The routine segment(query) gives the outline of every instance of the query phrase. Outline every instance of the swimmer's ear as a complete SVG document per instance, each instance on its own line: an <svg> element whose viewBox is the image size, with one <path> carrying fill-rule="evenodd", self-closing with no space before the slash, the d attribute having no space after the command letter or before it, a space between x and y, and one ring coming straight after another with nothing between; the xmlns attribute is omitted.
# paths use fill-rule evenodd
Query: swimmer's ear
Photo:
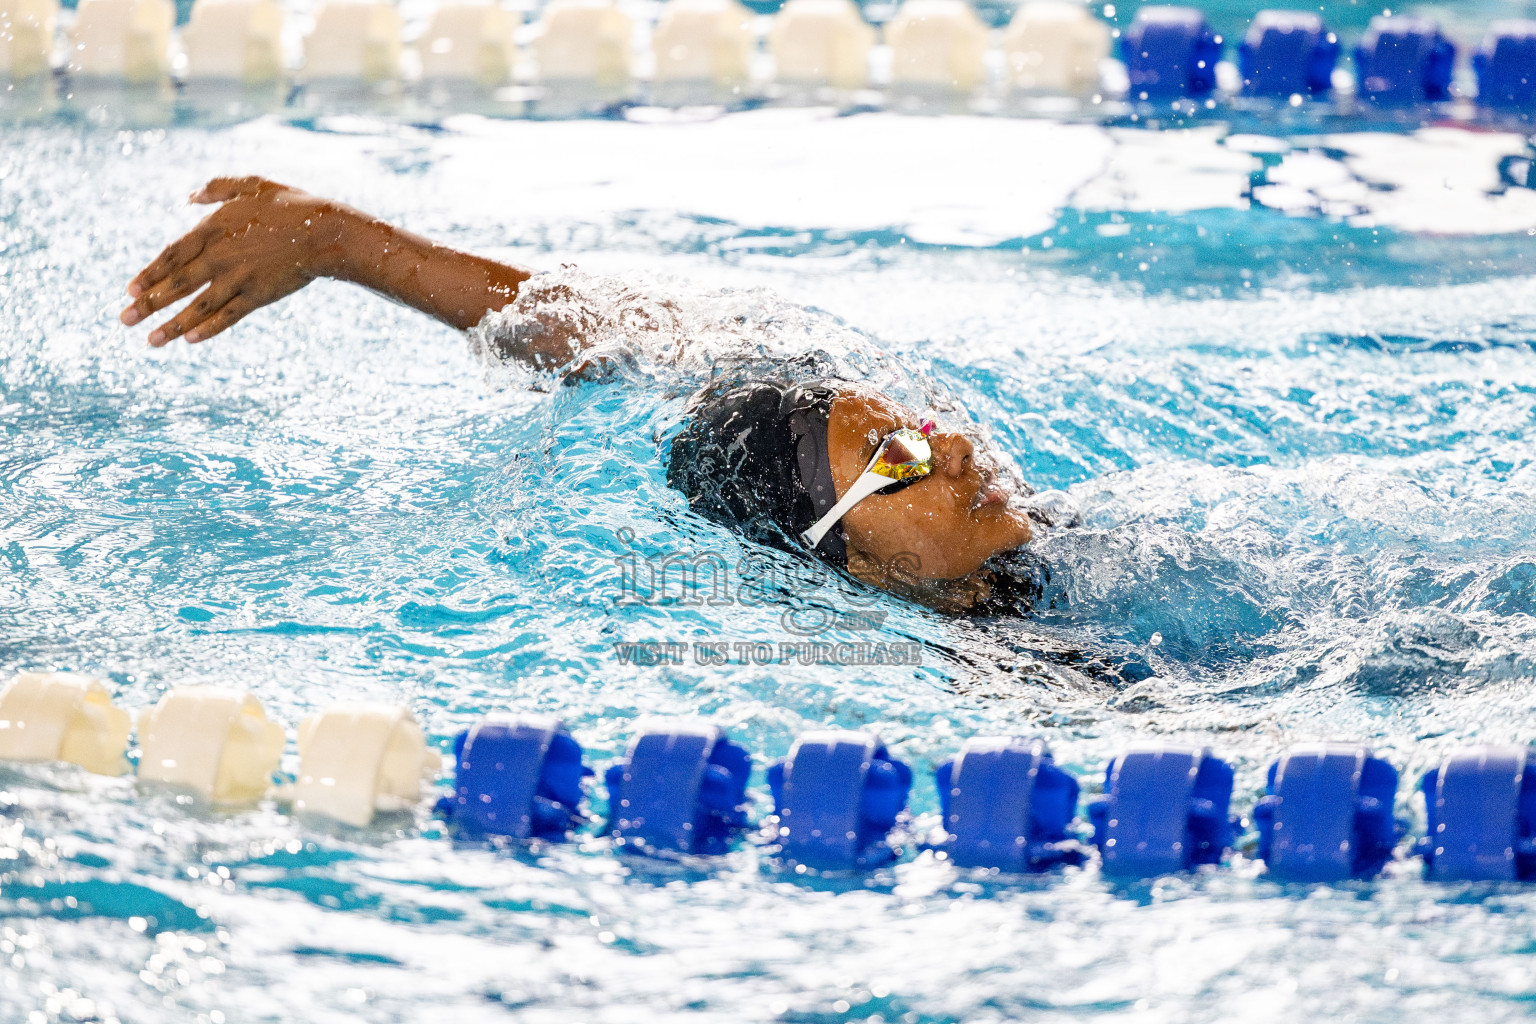
<svg viewBox="0 0 1536 1024"><path fill-rule="evenodd" d="M883 562L859 548L851 537L844 532L847 571L856 578L874 587L899 593L906 593L917 581L903 560L898 559L890 563Z"/></svg>
<svg viewBox="0 0 1536 1024"><path fill-rule="evenodd" d="M927 580L916 577L902 555L885 564L867 554L845 539L848 573L865 583L947 614L961 614L976 606L990 595L991 588L988 576L981 572L957 579L941 580Z"/></svg>
<svg viewBox="0 0 1536 1024"><path fill-rule="evenodd" d="M246 176L242 177L219 177L212 179L201 188L189 195L189 202L199 204L221 203L246 195L254 195L264 190L279 189L286 187L259 176Z"/></svg>
<svg viewBox="0 0 1536 1024"><path fill-rule="evenodd" d="M872 586L884 589L886 585L878 562L859 549L845 535L846 568L850 575Z"/></svg>

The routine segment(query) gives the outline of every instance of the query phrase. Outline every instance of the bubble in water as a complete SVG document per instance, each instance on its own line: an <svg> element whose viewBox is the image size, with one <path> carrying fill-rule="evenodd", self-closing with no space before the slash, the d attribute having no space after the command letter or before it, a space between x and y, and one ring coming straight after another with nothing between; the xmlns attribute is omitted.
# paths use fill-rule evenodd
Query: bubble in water
<svg viewBox="0 0 1536 1024"><path fill-rule="evenodd" d="M1149 639L1149 643L1154 647L1162 645L1163 640L1162 632L1154 632Z"/></svg>

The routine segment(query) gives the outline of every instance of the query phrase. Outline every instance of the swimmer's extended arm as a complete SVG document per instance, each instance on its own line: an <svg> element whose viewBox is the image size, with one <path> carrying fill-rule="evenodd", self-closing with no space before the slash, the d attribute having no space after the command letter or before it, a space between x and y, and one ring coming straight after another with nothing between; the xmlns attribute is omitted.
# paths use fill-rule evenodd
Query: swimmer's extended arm
<svg viewBox="0 0 1536 1024"><path fill-rule="evenodd" d="M476 325L488 311L500 309L511 301L530 271L438 245L346 206L259 177L214 179L189 198L191 202L223 204L191 231L169 246L128 284L132 302L120 316L130 326L202 288L195 300L149 335L150 345L161 346L182 335L194 343L218 334L258 308L281 299L321 276L358 283L461 330Z"/></svg>

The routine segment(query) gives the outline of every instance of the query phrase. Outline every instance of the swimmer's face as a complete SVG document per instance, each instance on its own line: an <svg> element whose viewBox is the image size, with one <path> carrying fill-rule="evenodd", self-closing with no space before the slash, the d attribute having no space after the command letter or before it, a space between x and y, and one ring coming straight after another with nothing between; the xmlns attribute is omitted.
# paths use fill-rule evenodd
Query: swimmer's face
<svg viewBox="0 0 1536 1024"><path fill-rule="evenodd" d="M849 546L881 566L897 566L903 574L922 579L956 579L976 571L991 555L1018 547L1032 539L1028 515L1009 506L1011 495L991 460L979 457L970 439L959 433L935 432L929 438L934 460L932 474L892 493L878 492L857 504L841 521ZM920 427L921 419L915 412L864 387L848 386L841 389L830 410L827 434L830 466L839 497L861 476L882 437L896 429Z"/></svg>

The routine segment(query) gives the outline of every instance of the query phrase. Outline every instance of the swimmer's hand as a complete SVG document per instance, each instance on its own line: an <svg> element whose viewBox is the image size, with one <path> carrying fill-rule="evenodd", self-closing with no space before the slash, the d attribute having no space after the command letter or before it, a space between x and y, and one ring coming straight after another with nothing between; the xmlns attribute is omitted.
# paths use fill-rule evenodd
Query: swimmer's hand
<svg viewBox="0 0 1536 1024"><path fill-rule="evenodd" d="M261 177L215 178L189 197L194 204L222 204L196 227L168 247L127 285L132 301L119 318L130 327L196 291L198 297L149 335L149 344L159 347L180 336L195 344L222 332L255 310L291 294L318 277L330 277L363 285L463 330L479 322L488 310L499 309L511 301L528 271L441 246L343 205Z"/></svg>
<svg viewBox="0 0 1536 1024"><path fill-rule="evenodd" d="M348 209L262 178L216 178L190 196L190 203L223 204L192 230L166 248L127 285L133 301L120 315L123 323L131 326L200 289L198 297L148 336L150 345L161 346L182 335L192 344L218 334L258 308L287 296L326 272L325 260L336 256Z"/></svg>

